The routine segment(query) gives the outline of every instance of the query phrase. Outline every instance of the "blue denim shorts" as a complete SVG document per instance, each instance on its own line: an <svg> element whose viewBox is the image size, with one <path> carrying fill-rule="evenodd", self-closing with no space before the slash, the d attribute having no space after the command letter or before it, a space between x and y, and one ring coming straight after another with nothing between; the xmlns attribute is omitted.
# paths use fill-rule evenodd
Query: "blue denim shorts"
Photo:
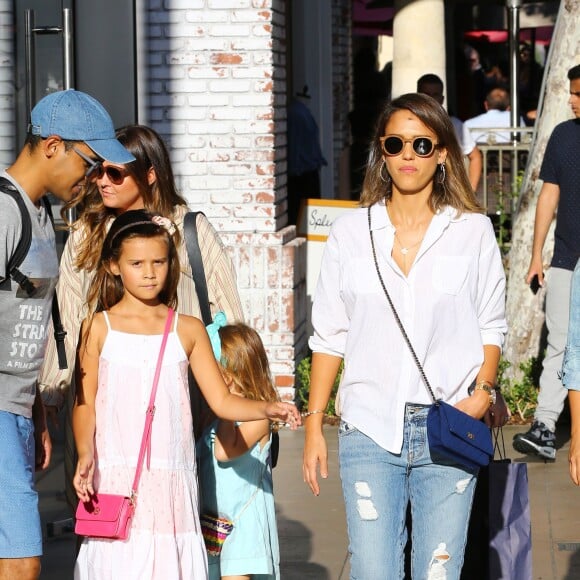
<svg viewBox="0 0 580 580"><path fill-rule="evenodd" d="M22 558L42 556L42 538L38 504L38 497L34 484L35 445L34 436L34 428L32 419L4 411L0 412L0 558Z"/></svg>

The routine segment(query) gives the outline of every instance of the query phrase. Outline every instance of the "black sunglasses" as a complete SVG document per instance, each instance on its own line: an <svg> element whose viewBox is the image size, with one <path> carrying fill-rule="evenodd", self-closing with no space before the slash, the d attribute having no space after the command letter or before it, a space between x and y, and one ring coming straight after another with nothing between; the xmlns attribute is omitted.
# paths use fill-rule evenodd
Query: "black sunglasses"
<svg viewBox="0 0 580 580"><path fill-rule="evenodd" d="M406 143L411 143L415 154L420 157L429 157L439 145L434 143L430 138L424 137L418 137L411 140L405 140L397 136L384 136L379 139L384 154L388 156L395 156L401 154Z"/></svg>
<svg viewBox="0 0 580 580"><path fill-rule="evenodd" d="M72 147L72 150L84 160L87 165L87 169L85 173L85 178L91 179L94 172L98 170L102 163L102 160L98 159L94 159L84 153L76 147Z"/></svg>

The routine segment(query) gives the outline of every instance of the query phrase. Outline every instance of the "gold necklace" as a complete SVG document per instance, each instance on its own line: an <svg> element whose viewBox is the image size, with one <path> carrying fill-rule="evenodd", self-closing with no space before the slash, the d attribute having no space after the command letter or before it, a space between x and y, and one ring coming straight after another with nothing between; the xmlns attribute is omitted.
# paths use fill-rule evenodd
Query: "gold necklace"
<svg viewBox="0 0 580 580"><path fill-rule="evenodd" d="M420 240L410 246L404 247L401 242L395 230L394 236L399 245L399 250L402 255L406 257L410 250L417 246L421 244L424 238L425 234L425 232L423 235Z"/></svg>

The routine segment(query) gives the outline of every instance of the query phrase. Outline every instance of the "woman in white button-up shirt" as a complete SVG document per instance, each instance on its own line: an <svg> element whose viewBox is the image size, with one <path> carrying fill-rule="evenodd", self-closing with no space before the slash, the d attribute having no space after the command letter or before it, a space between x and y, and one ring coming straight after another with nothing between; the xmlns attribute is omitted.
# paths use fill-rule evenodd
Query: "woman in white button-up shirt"
<svg viewBox="0 0 580 580"><path fill-rule="evenodd" d="M316 472L327 478L327 447L322 431L322 419L341 360L345 362L339 393L339 457L351 552L351 578L370 580L404 577L405 515L409 501L412 512L412 577L423 579L441 573L448 579L459 578L477 471L431 456L426 438L426 414L432 401L386 299L377 276L371 246L372 231L380 273L436 396L479 419L489 406L506 327L504 312L505 276L493 229L471 189L451 121L441 105L426 95L408 94L389 102L380 116L371 149L361 200L362 207L335 220L326 246L312 312L314 334L309 341L313 354L310 398L305 421L304 478L316 495L320 492ZM470 397L467 389L475 382L476 389Z"/></svg>

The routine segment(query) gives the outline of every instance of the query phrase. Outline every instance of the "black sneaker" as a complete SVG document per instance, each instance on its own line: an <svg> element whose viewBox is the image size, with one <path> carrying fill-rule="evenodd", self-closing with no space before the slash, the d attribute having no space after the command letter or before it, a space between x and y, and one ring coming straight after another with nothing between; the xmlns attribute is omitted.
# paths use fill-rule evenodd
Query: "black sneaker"
<svg viewBox="0 0 580 580"><path fill-rule="evenodd" d="M513 445L514 449L521 453L528 454L535 454L548 459L555 459L556 453L555 445L556 439L555 433L549 430L543 422L534 421L529 431L515 435L513 439Z"/></svg>

